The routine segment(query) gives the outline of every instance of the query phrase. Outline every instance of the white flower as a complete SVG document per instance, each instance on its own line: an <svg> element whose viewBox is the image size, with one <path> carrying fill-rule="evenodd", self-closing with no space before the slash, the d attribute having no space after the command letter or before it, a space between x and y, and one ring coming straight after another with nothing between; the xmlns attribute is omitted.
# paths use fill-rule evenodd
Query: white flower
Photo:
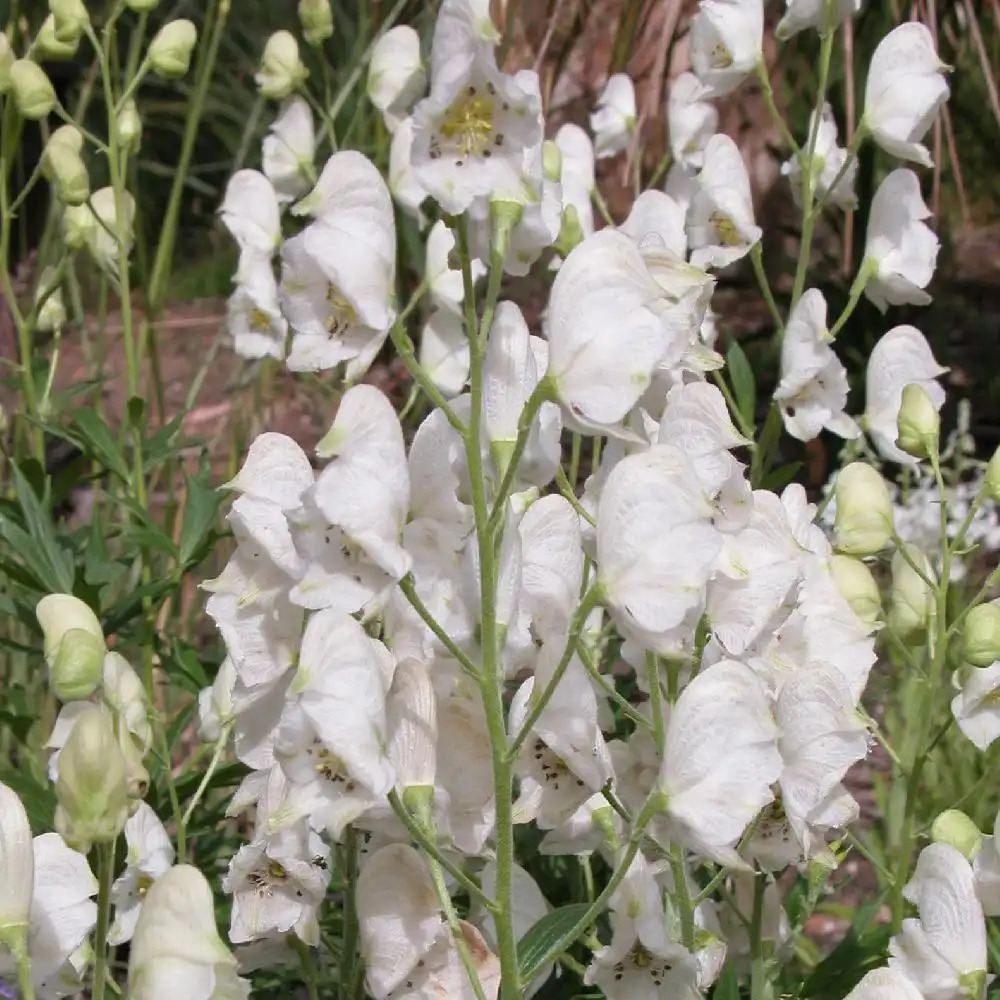
<svg viewBox="0 0 1000 1000"><path fill-rule="evenodd" d="M404 791L413 786L433 788L435 782L438 729L435 693L427 663L412 658L398 662L387 702L389 738L387 753L395 769L397 787Z"/></svg>
<svg viewBox="0 0 1000 1000"><path fill-rule="evenodd" d="M203 875L190 865L179 865L166 872L149 890L133 937L129 959L128 994L131 1000L161 1000L166 996L182 996L187 1000L247 1000L251 984L237 976L236 960L219 936L215 923L212 891Z"/></svg>
<svg viewBox="0 0 1000 1000"><path fill-rule="evenodd" d="M828 201L835 206L848 210L856 207L855 183L858 167L857 159L853 160L831 192L830 187L838 177L848 157L846 149L839 147L837 125L829 104L824 104L818 126L815 126L815 111L810 118L810 136L814 125L817 129L814 153L814 180L816 193L820 196L828 196ZM798 156L793 156L782 165L782 174L788 177L796 204L801 206L802 188L801 166Z"/></svg>
<svg viewBox="0 0 1000 1000"><path fill-rule="evenodd" d="M951 709L962 732L979 750L984 751L1000 736L1000 662L985 668L972 668L960 691L951 702Z"/></svg>
<svg viewBox="0 0 1000 1000"><path fill-rule="evenodd" d="M432 73L430 95L415 106L413 116L412 164L418 182L450 215L465 212L475 199L519 187L525 153L539 148L542 140L541 102L537 74L524 70L512 76L499 72L492 50L475 37L460 31L444 30L440 16L432 50Z"/></svg>
<svg viewBox="0 0 1000 1000"><path fill-rule="evenodd" d="M113 884L111 896L115 909L115 918L109 933L109 942L113 945L124 943L132 939L144 899L151 885L172 866L174 858L174 849L161 822L152 809L144 802L140 802L136 811L126 823L124 831L127 845L126 868Z"/></svg>
<svg viewBox="0 0 1000 1000"><path fill-rule="evenodd" d="M844 412L849 390L846 371L829 343L826 303L821 292L812 288L803 295L789 319L782 343L780 381L773 398L779 404L786 431L801 441L814 440L824 428L845 438L858 437L859 430L853 420Z"/></svg>
<svg viewBox="0 0 1000 1000"><path fill-rule="evenodd" d="M883 312L891 305L928 305L932 299L924 290L933 276L939 247L938 238L923 221L931 214L922 198L918 179L911 170L899 169L891 173L882 183L873 198L867 232L864 264L874 273L865 288L865 295Z"/></svg>
<svg viewBox="0 0 1000 1000"><path fill-rule="evenodd" d="M666 250L683 261L687 252L687 235L685 229L686 211L666 193L654 190L646 190L636 198L628 217L618 229L633 240L641 251Z"/></svg>
<svg viewBox="0 0 1000 1000"><path fill-rule="evenodd" d="M281 241L280 207L277 193L271 183L265 175L255 170L245 169L236 172L229 180L219 212L223 223L234 237L241 253L255 251L269 260Z"/></svg>
<svg viewBox="0 0 1000 1000"><path fill-rule="evenodd" d="M135 202L132 193L125 191L122 198L123 218L118 218L118 207L114 191L109 186L94 192L85 209L91 216L91 225L88 231L87 247L97 263L107 269L118 267L122 253L127 257L131 251L134 233Z"/></svg>
<svg viewBox="0 0 1000 1000"><path fill-rule="evenodd" d="M594 136L595 157L599 159L611 157L627 149L636 121L636 104L634 88L631 78L626 73L616 73L609 78L597 103L597 109L590 115L590 123Z"/></svg>
<svg viewBox="0 0 1000 1000"><path fill-rule="evenodd" d="M661 444L651 450L625 458L612 469L601 494L597 522L597 547L598 579L619 628L648 648L670 650L671 632L684 621L687 615L703 605L705 587L722 545L722 538L711 522L713 508L703 492L690 460L678 448Z"/></svg>
<svg viewBox="0 0 1000 1000"><path fill-rule="evenodd" d="M554 140L561 154L561 180L564 211L570 205L574 208L584 239L594 231L593 210L591 195L595 181L594 148L589 136L582 128L572 123L566 123L559 128Z"/></svg>
<svg viewBox="0 0 1000 1000"><path fill-rule="evenodd" d="M974 881L976 892L986 916L1000 916L1000 813L994 821L993 834L983 837L981 847L973 862Z"/></svg>
<svg viewBox="0 0 1000 1000"><path fill-rule="evenodd" d="M463 275L461 269L451 267L451 257L456 245L454 233L443 220L438 220L427 235L425 254L425 279L428 283L431 300L436 307L461 315L463 311L464 291ZM479 259L473 258L470 267L474 283L486 275L486 268Z"/></svg>
<svg viewBox="0 0 1000 1000"><path fill-rule="evenodd" d="M317 221L282 245L282 299L285 313L294 335L288 362L290 370L324 370L347 361L345 375L350 382L366 372L384 342L395 314L392 304L395 276L396 236L391 197L378 171L365 156L351 150L336 153L328 160L314 190L293 208L293 214L311 214Z"/></svg>
<svg viewBox="0 0 1000 1000"><path fill-rule="evenodd" d="M844 1000L922 1000L922 992L903 973L895 969L887 967L875 969L867 973Z"/></svg>
<svg viewBox="0 0 1000 1000"><path fill-rule="evenodd" d="M987 959L987 940L983 910L976 896L972 869L961 853L951 845L935 842L921 851L913 877L904 890L905 898L917 906L919 917L903 920L901 932L890 941L889 967L902 973L918 986L926 1000L977 1000L985 995Z"/></svg>
<svg viewBox="0 0 1000 1000"><path fill-rule="evenodd" d="M403 211L417 222L420 229L426 225L426 218L420 207L428 194L419 183L413 170L411 155L413 136L413 118L407 118L399 123L393 135L390 145L387 181L392 197Z"/></svg>
<svg viewBox="0 0 1000 1000"><path fill-rule="evenodd" d="M199 691L198 708L198 736L203 742L214 743L221 738L223 727L231 723L234 716L233 694L237 677L234 664L228 655L220 666L213 684Z"/></svg>
<svg viewBox="0 0 1000 1000"><path fill-rule="evenodd" d="M307 102L302 97L294 97L287 100L282 106L262 144L262 170L277 194L279 205L301 198L310 188L314 180L315 134L312 113Z"/></svg>
<svg viewBox="0 0 1000 1000"><path fill-rule="evenodd" d="M758 60L762 57L763 25L763 0L701 0L700 10L691 23L691 59L694 72L705 86L707 96L720 97L736 89L747 75L754 71Z"/></svg>
<svg viewBox="0 0 1000 1000"><path fill-rule="evenodd" d="M698 170L703 164L705 146L718 129L719 113L714 104L703 99L704 89L698 78L692 73L683 73L671 81L667 105L668 134L673 161Z"/></svg>
<svg viewBox="0 0 1000 1000"><path fill-rule="evenodd" d="M668 823L672 832L685 846L722 864L743 867L733 848L752 819L774 798L771 788L784 767L776 743L777 734L766 687L750 668L732 660L719 662L701 671L679 696L668 722L666 751L659 779L660 790L665 794Z"/></svg>
<svg viewBox="0 0 1000 1000"><path fill-rule="evenodd" d="M933 124L938 111L949 97L949 86L942 75L948 68L937 55L931 33L925 25L917 21L909 21L898 26L882 39L875 51L868 72L862 125L867 127L878 144L890 154L930 167L932 163L929 153L921 141Z"/></svg>
<svg viewBox="0 0 1000 1000"><path fill-rule="evenodd" d="M399 24L383 34L372 49L369 65L367 89L370 100L383 114L387 129L392 133L407 115L414 101L423 94L426 86L426 76L421 58L419 36L413 28Z"/></svg>
<svg viewBox="0 0 1000 1000"><path fill-rule="evenodd" d="M26 941L34 880L34 862L31 833L27 815L19 797L6 785L0 782L0 946L24 945Z"/></svg>
<svg viewBox="0 0 1000 1000"><path fill-rule="evenodd" d="M692 203L688 220L688 235L692 249L691 264L697 267L724 267L744 257L761 238L763 232L755 223L750 183L742 156L733 140L721 133L710 138L704 152L704 164L698 176L698 187Z"/></svg>
<svg viewBox="0 0 1000 1000"><path fill-rule="evenodd" d="M281 312L277 286L270 259L256 250L243 255L237 277L237 286L227 302L227 323L234 342L234 349L239 356L251 359L257 359L269 356L284 359L287 323Z"/></svg>
<svg viewBox="0 0 1000 1000"><path fill-rule="evenodd" d="M300 505L303 494L314 484L314 474L307 455L294 440L283 434L272 432L265 432L258 435L251 444L239 473L223 487L243 495L248 495L274 503L281 511L292 511Z"/></svg>
<svg viewBox="0 0 1000 1000"><path fill-rule="evenodd" d="M857 13L861 8L863 0L835 0L832 4L825 0L785 0L787 9L776 30L777 37L784 40L808 28L813 28L822 32L832 30L843 21Z"/></svg>
<svg viewBox="0 0 1000 1000"><path fill-rule="evenodd" d="M948 370L937 363L923 335L913 326L898 326L886 333L870 353L866 378L866 410L861 422L873 439L881 455L888 460L912 466L916 461L896 446L898 431L897 424L903 389L907 384L918 384L926 391L937 409L941 408L945 400L945 391L936 380Z"/></svg>
<svg viewBox="0 0 1000 1000"><path fill-rule="evenodd" d="M449 399L461 394L468 379L470 367L470 347L463 316L447 308L436 308L427 318L421 332L418 359L421 366L438 389Z"/></svg>

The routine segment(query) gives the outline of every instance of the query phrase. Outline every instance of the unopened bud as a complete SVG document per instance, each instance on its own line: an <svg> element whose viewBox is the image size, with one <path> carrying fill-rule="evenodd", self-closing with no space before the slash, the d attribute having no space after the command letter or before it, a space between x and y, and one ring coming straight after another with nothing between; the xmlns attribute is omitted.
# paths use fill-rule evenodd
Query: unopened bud
<svg viewBox="0 0 1000 1000"><path fill-rule="evenodd" d="M835 523L836 546L844 554L859 556L873 555L883 549L890 540L893 530L893 515L891 498L885 481L873 467L857 461L844 467L838 475L835 487L836 512Z"/></svg>
<svg viewBox="0 0 1000 1000"><path fill-rule="evenodd" d="M333 35L334 25L332 8L329 0L299 0L298 13L304 36L308 44L314 46L319 46Z"/></svg>
<svg viewBox="0 0 1000 1000"><path fill-rule="evenodd" d="M70 36L65 40L58 38L54 17L50 14L43 22L34 40L31 55L49 61L66 61L73 58L79 47L80 35Z"/></svg>
<svg viewBox="0 0 1000 1000"><path fill-rule="evenodd" d="M121 720L135 739L141 754L145 754L152 743L152 733L148 716L148 706L145 689L140 679L126 659L117 652L111 651L105 657L103 669L103 694L105 702L114 712L117 719Z"/></svg>
<svg viewBox="0 0 1000 1000"><path fill-rule="evenodd" d="M44 293L48 293L37 312L36 327L40 332L50 332L63 327L68 319L61 289L56 287L50 290L55 276L54 268L46 268L43 272L36 293L36 306Z"/></svg>
<svg viewBox="0 0 1000 1000"><path fill-rule="evenodd" d="M934 571L926 555L914 546L907 543L904 550L894 553L891 563L892 580L889 597L888 626L901 638L905 639L923 632L935 612Z"/></svg>
<svg viewBox="0 0 1000 1000"><path fill-rule="evenodd" d="M930 834L933 842L948 844L961 852L970 863L976 858L982 845L983 835L973 821L964 813L957 809L950 809L941 813L932 823Z"/></svg>
<svg viewBox="0 0 1000 1000"><path fill-rule="evenodd" d="M34 861L32 836L26 812L18 795L0 781L0 951L5 947L15 955L23 955L26 947L34 879Z"/></svg>
<svg viewBox="0 0 1000 1000"><path fill-rule="evenodd" d="M555 183L560 180L562 171L562 154L557 144L552 140L545 140L542 146L542 165L544 178Z"/></svg>
<svg viewBox="0 0 1000 1000"><path fill-rule="evenodd" d="M88 235L87 247L99 266L109 269L115 267L122 252L127 256L131 250L134 232L135 203L132 194L127 191L123 192L121 204L123 211L121 219L118 213L118 203L114 190L108 186L93 193L88 205L94 215L94 225Z"/></svg>
<svg viewBox="0 0 1000 1000"><path fill-rule="evenodd" d="M150 65L157 74L168 79L175 79L183 77L189 69L192 53L197 40L197 29L192 21L185 19L178 19L169 22L161 28L150 44L147 55Z"/></svg>
<svg viewBox="0 0 1000 1000"><path fill-rule="evenodd" d="M937 453L940 428L940 417L926 390L916 382L905 386L902 393L902 399L897 421L898 434L897 443L902 450L917 458L924 458Z"/></svg>
<svg viewBox="0 0 1000 1000"><path fill-rule="evenodd" d="M56 104L56 94L48 76L38 64L28 59L17 59L10 68L11 87L18 112L26 119L37 120L46 117Z"/></svg>
<svg viewBox="0 0 1000 1000"><path fill-rule="evenodd" d="M89 175L80 153L72 148L68 141L50 141L43 152L43 170L52 181L60 201L66 205L82 205L88 200L90 192Z"/></svg>
<svg viewBox="0 0 1000 1000"><path fill-rule="evenodd" d="M93 237L93 232L98 223L88 205L79 206L67 206L63 214L63 236L66 247L71 250L76 251L82 250L90 241Z"/></svg>
<svg viewBox="0 0 1000 1000"><path fill-rule="evenodd" d="M83 0L49 0L49 7L55 23L56 38L61 42L77 41L90 22L90 17Z"/></svg>
<svg viewBox="0 0 1000 1000"><path fill-rule="evenodd" d="M89 606L79 599L67 594L51 594L37 603L35 614L43 633L43 652L50 669L50 680L54 693L63 701L83 700L91 695L101 681L105 651L105 640L99 620Z"/></svg>
<svg viewBox="0 0 1000 1000"><path fill-rule="evenodd" d="M963 646L964 658L976 667L988 667L1000 659L1000 607L995 603L986 603L974 607L966 617L963 632Z"/></svg>
<svg viewBox="0 0 1000 1000"><path fill-rule="evenodd" d="M565 206L562 212L560 229L558 237L553 248L564 258L585 238L579 218L579 213L574 205L570 204Z"/></svg>
<svg viewBox="0 0 1000 1000"><path fill-rule="evenodd" d="M82 153L84 142L84 137L78 127L72 124L64 124L52 132L46 145L46 150L58 144L66 146L76 153Z"/></svg>
<svg viewBox="0 0 1000 1000"><path fill-rule="evenodd" d="M0 94L5 94L12 88L11 72L15 59L9 40L4 32L0 31Z"/></svg>
<svg viewBox="0 0 1000 1000"><path fill-rule="evenodd" d="M88 706L76 718L59 758L59 772L56 784L57 804L55 827L70 847L86 854L94 843L112 843L124 828L130 810L126 781L126 764L115 736L110 716L98 706Z"/></svg>
<svg viewBox="0 0 1000 1000"><path fill-rule="evenodd" d="M1000 447L998 447L987 465L984 484L987 495L996 503L1000 503Z"/></svg>
<svg viewBox="0 0 1000 1000"><path fill-rule="evenodd" d="M875 625L881 615L881 598L877 583L868 567L859 559L844 555L834 555L830 561L830 570L836 586L859 620L869 627Z"/></svg>
<svg viewBox="0 0 1000 1000"><path fill-rule="evenodd" d="M141 143L142 126L135 101L129 97L117 116L116 121L117 138L121 147L133 155L139 150Z"/></svg>
<svg viewBox="0 0 1000 1000"><path fill-rule="evenodd" d="M304 82L308 73L300 57L298 43L293 35L285 29L272 34L266 43L259 71L255 77L260 93L265 97L277 100L282 100L289 96Z"/></svg>
<svg viewBox="0 0 1000 1000"><path fill-rule="evenodd" d="M396 668L387 704L389 732L387 754L395 768L397 786L405 791L411 787L428 788L432 795L436 773L436 750L438 730L435 692L427 665L419 660L409 658L401 661Z"/></svg>

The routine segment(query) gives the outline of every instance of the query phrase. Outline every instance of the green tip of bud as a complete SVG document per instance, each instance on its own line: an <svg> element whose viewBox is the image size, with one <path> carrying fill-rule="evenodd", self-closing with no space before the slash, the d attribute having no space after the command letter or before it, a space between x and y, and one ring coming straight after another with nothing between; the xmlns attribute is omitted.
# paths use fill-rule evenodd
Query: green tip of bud
<svg viewBox="0 0 1000 1000"><path fill-rule="evenodd" d="M158 6L160 0L124 0L125 6L132 11L138 13L148 13Z"/></svg>
<svg viewBox="0 0 1000 1000"><path fill-rule="evenodd" d="M911 383L903 388L901 405L897 420L898 435L897 444L904 451L916 458L924 458L937 454L940 429L940 417L926 390L918 383Z"/></svg>
<svg viewBox="0 0 1000 1000"><path fill-rule="evenodd" d="M861 462L854 462L843 468L838 476L835 488L836 511L835 524L836 547L844 554L856 556L874 555L885 547L892 537L893 527L892 501L885 481L873 467Z"/></svg>
<svg viewBox="0 0 1000 1000"><path fill-rule="evenodd" d="M12 85L11 78L11 70L15 60L14 54L9 41L5 33L0 30L0 94L4 94L10 91Z"/></svg>
<svg viewBox="0 0 1000 1000"><path fill-rule="evenodd" d="M977 667L988 667L1000 659L1000 607L992 603L986 603L977 606L970 611L965 620L963 632L963 649L965 660Z"/></svg>
<svg viewBox="0 0 1000 1000"><path fill-rule="evenodd" d="M154 72L166 79L177 79L183 77L188 71L193 50L197 40L197 29L192 21L185 19L177 19L164 25L153 39L147 53L148 62Z"/></svg>
<svg viewBox="0 0 1000 1000"><path fill-rule="evenodd" d="M432 811L434 792L434 785L411 785L404 788L402 792L402 801L408 812L416 818L424 832L434 836L434 825Z"/></svg>
<svg viewBox="0 0 1000 1000"><path fill-rule="evenodd" d="M83 629L71 629L65 633L51 667L51 684L53 691L60 700L65 702L83 700L91 696L99 685L102 677L105 644Z"/></svg>
<svg viewBox="0 0 1000 1000"><path fill-rule="evenodd" d="M333 11L329 0L299 0L298 14L306 43L317 48L333 35L334 29Z"/></svg>
<svg viewBox="0 0 1000 1000"><path fill-rule="evenodd" d="M983 969L964 972L959 975L959 982L962 993L969 1000L979 1000L984 996L989 979L987 971Z"/></svg>
<svg viewBox="0 0 1000 1000"><path fill-rule="evenodd" d="M81 35L90 22L89 14L83 0L49 0L49 6L54 21L55 37L60 43L77 43Z"/></svg>
<svg viewBox="0 0 1000 1000"><path fill-rule="evenodd" d="M943 812L933 821L930 832L932 841L951 845L961 852L966 858L971 863L979 852L983 837L982 833L965 813L956 809L950 809Z"/></svg>
<svg viewBox="0 0 1000 1000"><path fill-rule="evenodd" d="M585 238L579 218L579 214L575 206L570 204L563 209L559 234L554 246L556 252L565 258Z"/></svg>
<svg viewBox="0 0 1000 1000"><path fill-rule="evenodd" d="M58 34L54 17L50 14L42 24L34 40L32 48L32 55L48 61L65 61L73 58L79 48L80 34L70 34L61 39Z"/></svg>
<svg viewBox="0 0 1000 1000"><path fill-rule="evenodd" d="M562 154L557 144L552 140L546 140L542 147L542 157L543 175L548 181L556 182L560 181L562 170Z"/></svg>
<svg viewBox="0 0 1000 1000"><path fill-rule="evenodd" d="M38 120L47 116L57 103L54 89L47 75L39 65L27 58L14 61L10 69L10 80L16 108L22 117L31 120Z"/></svg>
<svg viewBox="0 0 1000 1000"><path fill-rule="evenodd" d="M276 100L283 100L292 94L308 77L308 72L300 57L298 43L294 36L285 29L271 35L266 43L259 70L255 77L261 96Z"/></svg>
<svg viewBox="0 0 1000 1000"><path fill-rule="evenodd" d="M996 503L1000 503L1000 446L994 453L987 466L985 477L985 489L988 496Z"/></svg>
<svg viewBox="0 0 1000 1000"><path fill-rule="evenodd" d="M139 149L141 144L142 126L135 101L130 98L126 102L117 116L116 123L117 135L120 145L131 154L135 154Z"/></svg>
<svg viewBox="0 0 1000 1000"><path fill-rule="evenodd" d="M869 626L876 625L881 614L881 597L878 586L870 570L861 560L850 556L834 555L830 562L831 574L839 591L860 621Z"/></svg>

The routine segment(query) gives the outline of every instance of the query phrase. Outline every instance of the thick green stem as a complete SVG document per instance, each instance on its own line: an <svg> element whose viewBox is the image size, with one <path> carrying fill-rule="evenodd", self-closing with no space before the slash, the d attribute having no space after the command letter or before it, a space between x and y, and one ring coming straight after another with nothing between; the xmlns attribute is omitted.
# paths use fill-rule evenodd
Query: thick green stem
<svg viewBox="0 0 1000 1000"><path fill-rule="evenodd" d="M763 296L775 323L776 336L780 339L784 331L784 321L771 289L763 264L762 244L758 242L751 248L750 255L751 261L757 282Z"/></svg>
<svg viewBox="0 0 1000 1000"><path fill-rule="evenodd" d="M91 994L92 1000L103 1000L105 991L108 966L108 952L107 937L110 924L111 892L114 875L115 853L115 842L97 845L98 888L98 910L94 944L95 963Z"/></svg>
<svg viewBox="0 0 1000 1000"><path fill-rule="evenodd" d="M768 993L767 974L763 934L763 908L767 884L765 875L755 874L753 907L750 925L751 969L751 1000L766 1000Z"/></svg>
<svg viewBox="0 0 1000 1000"><path fill-rule="evenodd" d="M342 872L344 885L347 887L344 894L342 947L341 952L340 1000L357 1000L362 994L362 982L361 967L358 960L360 933L355 893L358 871L358 853L357 836L353 827L348 827L340 849L343 859Z"/></svg>
<svg viewBox="0 0 1000 1000"><path fill-rule="evenodd" d="M477 1000L487 1000L478 972L456 910L450 896L441 865L431 856L427 861L438 902L444 912L459 956Z"/></svg>
<svg viewBox="0 0 1000 1000"><path fill-rule="evenodd" d="M31 962L25 934L25 939L21 941L12 949L17 968L19 995L22 1000L35 1000L35 994L31 971Z"/></svg>
<svg viewBox="0 0 1000 1000"><path fill-rule="evenodd" d="M308 946L293 932L288 935L287 939L298 956L302 973L302 982L306 989L308 1000L318 1000L317 977L317 969Z"/></svg>
<svg viewBox="0 0 1000 1000"><path fill-rule="evenodd" d="M859 303L861 298L868 283L874 275L878 266L870 259L866 257L850 289L848 302L839 318L829 332L829 336L831 340L836 338L848 321Z"/></svg>

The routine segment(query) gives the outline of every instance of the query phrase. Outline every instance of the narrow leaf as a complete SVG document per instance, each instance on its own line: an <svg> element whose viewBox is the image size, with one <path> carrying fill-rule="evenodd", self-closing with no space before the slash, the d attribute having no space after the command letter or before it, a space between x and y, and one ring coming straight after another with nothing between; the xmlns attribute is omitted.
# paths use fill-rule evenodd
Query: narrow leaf
<svg viewBox="0 0 1000 1000"><path fill-rule="evenodd" d="M518 944L518 959L522 977L535 967L551 948L559 943L589 910L588 904L579 903L566 905L555 910L538 921L527 931Z"/></svg>

